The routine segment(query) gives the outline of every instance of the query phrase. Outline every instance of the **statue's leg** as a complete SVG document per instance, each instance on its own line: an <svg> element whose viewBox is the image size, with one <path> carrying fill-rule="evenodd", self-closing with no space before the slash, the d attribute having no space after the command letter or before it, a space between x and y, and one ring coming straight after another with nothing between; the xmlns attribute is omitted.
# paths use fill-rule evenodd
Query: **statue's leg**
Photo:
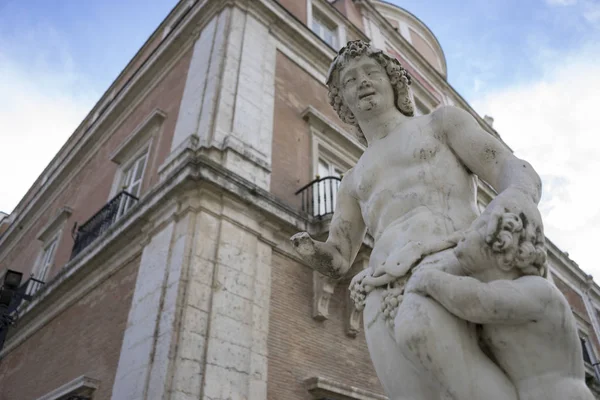
<svg viewBox="0 0 600 400"><path fill-rule="evenodd" d="M371 358L378 377L390 400L440 400L440 396L435 385L432 385L419 369L414 367L408 359L402 354L393 337L393 331L387 326L379 312L384 290L376 289L368 295L363 313L365 334Z"/></svg>
<svg viewBox="0 0 600 400"><path fill-rule="evenodd" d="M430 380L437 383L441 391L448 399L459 400L517 400L517 395L514 386L505 375L479 348L477 334L474 325L457 318L432 299L415 293L409 293L404 296L395 319L395 340L405 357Z"/></svg>

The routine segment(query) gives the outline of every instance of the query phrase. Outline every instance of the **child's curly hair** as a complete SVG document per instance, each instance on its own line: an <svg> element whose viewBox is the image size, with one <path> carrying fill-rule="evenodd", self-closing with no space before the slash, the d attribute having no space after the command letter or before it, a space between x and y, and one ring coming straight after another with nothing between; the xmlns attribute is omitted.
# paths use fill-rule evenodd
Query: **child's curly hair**
<svg viewBox="0 0 600 400"><path fill-rule="evenodd" d="M339 73L345 67L354 59L366 55L377 61L385 70L388 76L393 89L396 106L401 113L407 116L414 116L414 105L412 93L410 89L411 79L408 73L401 65L398 60L373 47L368 43L361 40L347 42L347 45L340 50L332 63L328 74L327 85L329 89L329 101L342 121L353 126L357 127L359 141L366 145L366 139L354 115L344 103L340 90Z"/></svg>
<svg viewBox="0 0 600 400"><path fill-rule="evenodd" d="M519 215L512 213L504 213L500 218L497 232L485 239L492 250L499 258L499 267L505 270L509 270L513 268L519 268L524 275L535 275L547 277L546 252L544 244L544 236L541 232L536 232L536 238L527 238L524 230L527 220L523 214Z"/></svg>

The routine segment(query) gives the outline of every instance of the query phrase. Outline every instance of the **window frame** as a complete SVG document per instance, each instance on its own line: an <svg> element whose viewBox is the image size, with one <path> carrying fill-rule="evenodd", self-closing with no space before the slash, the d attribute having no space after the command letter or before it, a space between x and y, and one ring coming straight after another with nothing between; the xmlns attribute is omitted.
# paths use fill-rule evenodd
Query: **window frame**
<svg viewBox="0 0 600 400"><path fill-rule="evenodd" d="M589 331L583 327L581 323L577 323L578 336L582 345L582 353L584 345L590 360L589 364L584 358L584 367L585 371L591 374L600 382L600 375L598 371L598 359L593 345L590 339Z"/></svg>
<svg viewBox="0 0 600 400"><path fill-rule="evenodd" d="M56 256L61 244L64 228L73 211L70 207L62 207L56 214L38 233L37 238L42 244L39 252L31 271L31 276L36 279L41 281L46 282L49 275L55 265ZM44 262L47 251L52 246L54 246L49 260ZM36 290L28 289L28 294L32 295L39 289L39 285L36 285Z"/></svg>
<svg viewBox="0 0 600 400"><path fill-rule="evenodd" d="M166 118L166 113L159 109L155 109L142 121L110 156L111 161L118 165L113 182L107 201L111 199L122 191L122 187L126 172L145 152L146 158L143 169L140 185L140 190L137 197L141 199L146 188L148 176L147 171L152 169L156 163L157 151L154 141L160 142L160 137L162 130L163 123Z"/></svg>
<svg viewBox="0 0 600 400"><path fill-rule="evenodd" d="M147 168L150 149L150 143L148 146L144 147L133 156L120 170L120 181L118 186L118 190L115 194L125 191L129 194L139 199L142 195L142 191ZM118 219L125 215L129 209L137 203L132 198L125 196L120 200L116 218ZM142 168L141 166L141 174L137 173L139 168L138 163L144 157ZM134 180L125 186L125 182L130 175L132 180ZM131 186L139 185L137 191L131 190ZM139 179L135 181L136 175L140 175Z"/></svg>
<svg viewBox="0 0 600 400"><path fill-rule="evenodd" d="M310 23L310 29L315 33L326 43L331 47L335 49L340 49L339 41L338 26L334 23L329 20L325 17L318 11L314 10L312 16ZM332 37L331 38L332 42L328 41L328 36Z"/></svg>
<svg viewBox="0 0 600 400"><path fill-rule="evenodd" d="M336 51L338 51L346 42L346 26L344 21L331 9L333 6L321 0L307 0L307 15L306 26L325 43ZM331 27L335 27L332 31L334 35L335 41L334 45L326 41L323 36L322 36L313 29L313 23L315 15L317 15L317 19L324 23L320 26Z"/></svg>
<svg viewBox="0 0 600 400"><path fill-rule="evenodd" d="M59 243L60 237L59 233L56 233L48 243L43 245L40 255L38 264L36 267L36 274L32 274L34 278L40 280L44 282L49 272L52 268L54 264L56 256L56 252ZM46 256L50 253L49 257Z"/></svg>

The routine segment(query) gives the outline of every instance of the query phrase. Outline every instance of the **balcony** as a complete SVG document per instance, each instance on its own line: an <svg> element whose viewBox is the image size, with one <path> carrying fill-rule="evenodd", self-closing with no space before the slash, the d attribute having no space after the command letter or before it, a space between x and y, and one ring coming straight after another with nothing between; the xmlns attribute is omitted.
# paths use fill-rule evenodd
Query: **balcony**
<svg viewBox="0 0 600 400"><path fill-rule="evenodd" d="M126 191L121 191L93 216L79 227L75 227L76 231L74 235L74 243L71 255L71 260L84 249L92 243L105 232L121 217L134 205L138 202L139 199Z"/></svg>
<svg viewBox="0 0 600 400"><path fill-rule="evenodd" d="M6 314L9 315L16 311L24 300L30 301L38 290L40 290L45 283L43 281L36 279L32 276L19 286L19 287L14 293L11 300L7 310L6 309Z"/></svg>
<svg viewBox="0 0 600 400"><path fill-rule="evenodd" d="M300 189L294 194L301 196L301 201L302 211L306 212L314 217L321 218L326 215L334 213L337 196L337 192L341 181L340 177L331 176L320 178L318 175L317 178Z"/></svg>

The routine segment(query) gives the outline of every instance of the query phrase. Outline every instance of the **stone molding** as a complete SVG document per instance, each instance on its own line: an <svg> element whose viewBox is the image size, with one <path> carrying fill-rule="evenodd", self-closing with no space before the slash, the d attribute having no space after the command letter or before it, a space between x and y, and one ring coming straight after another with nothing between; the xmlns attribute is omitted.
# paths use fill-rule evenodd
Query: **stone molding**
<svg viewBox="0 0 600 400"><path fill-rule="evenodd" d="M328 319L329 315L329 302L339 281L325 276L313 270L313 309L312 316L314 320L321 321Z"/></svg>
<svg viewBox="0 0 600 400"><path fill-rule="evenodd" d="M110 160L117 164L121 164L128 161L129 157L137 151L156 136L160 128L160 126L167 116L165 112L157 108L156 108L133 130L115 151L109 156Z"/></svg>
<svg viewBox="0 0 600 400"><path fill-rule="evenodd" d="M57 231L61 230L63 225L73 212L72 208L65 206L58 210L57 214L41 229L37 236L37 239L43 242L47 242Z"/></svg>
<svg viewBox="0 0 600 400"><path fill-rule="evenodd" d="M366 390L345 384L329 379L322 377L316 376L305 379L304 381L306 388L316 400L324 399L325 398L339 400L388 400L388 397Z"/></svg>
<svg viewBox="0 0 600 400"><path fill-rule="evenodd" d="M70 395L75 395L90 396L100 386L100 381L83 375L75 379L37 399L38 400L58 400Z"/></svg>

